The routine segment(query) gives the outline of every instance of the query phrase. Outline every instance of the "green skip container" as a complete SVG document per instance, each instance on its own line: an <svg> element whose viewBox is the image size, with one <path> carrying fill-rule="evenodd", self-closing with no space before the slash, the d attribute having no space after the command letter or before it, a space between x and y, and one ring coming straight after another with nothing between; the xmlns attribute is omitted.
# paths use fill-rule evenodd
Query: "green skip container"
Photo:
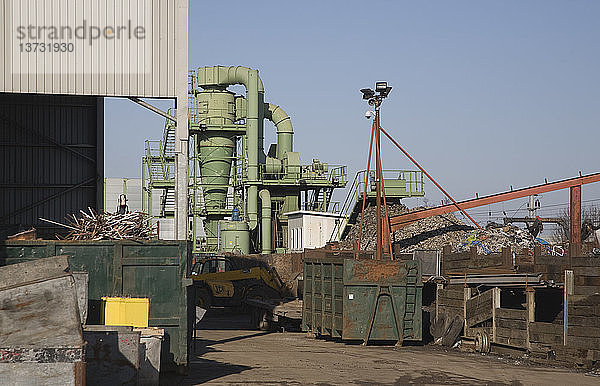
<svg viewBox="0 0 600 386"><path fill-rule="evenodd" d="M361 341L365 344L372 342L386 342L400 344L404 341L422 341L422 282L419 261L381 260L322 257L305 257L304 262L303 317L302 323L304 331L310 332L317 336L340 338L345 341Z"/></svg>
<svg viewBox="0 0 600 386"><path fill-rule="evenodd" d="M87 325L101 324L102 298L107 296L149 298L149 326L165 328L165 339L162 346L161 363L161 370L174 370L187 367L189 360L194 312L192 284L187 275L191 265L191 244L185 241L46 241L8 241L0 242L0 266L60 255L69 255L70 270L89 272L88 309Z"/></svg>

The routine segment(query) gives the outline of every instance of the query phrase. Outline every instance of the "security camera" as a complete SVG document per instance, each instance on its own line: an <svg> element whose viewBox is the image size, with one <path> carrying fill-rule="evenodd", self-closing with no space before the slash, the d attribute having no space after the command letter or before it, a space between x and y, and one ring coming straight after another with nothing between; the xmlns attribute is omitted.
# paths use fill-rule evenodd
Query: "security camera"
<svg viewBox="0 0 600 386"><path fill-rule="evenodd" d="M367 112L366 110L365 117L367 119L369 119L374 116L374 113L372 111L368 110Z"/></svg>

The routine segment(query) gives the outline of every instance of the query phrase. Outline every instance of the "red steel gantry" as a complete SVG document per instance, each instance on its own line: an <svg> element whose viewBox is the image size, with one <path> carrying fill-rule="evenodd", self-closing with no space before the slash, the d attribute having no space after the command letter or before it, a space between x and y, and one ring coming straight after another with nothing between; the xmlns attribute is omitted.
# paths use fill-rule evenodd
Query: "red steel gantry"
<svg viewBox="0 0 600 386"><path fill-rule="evenodd" d="M581 186L600 181L600 173L594 173L558 181L486 196L413 212L391 217L389 223L392 231L397 230L413 222L429 217L457 211L459 208L463 210L534 195L563 189L570 188L570 256L576 256L581 252Z"/></svg>

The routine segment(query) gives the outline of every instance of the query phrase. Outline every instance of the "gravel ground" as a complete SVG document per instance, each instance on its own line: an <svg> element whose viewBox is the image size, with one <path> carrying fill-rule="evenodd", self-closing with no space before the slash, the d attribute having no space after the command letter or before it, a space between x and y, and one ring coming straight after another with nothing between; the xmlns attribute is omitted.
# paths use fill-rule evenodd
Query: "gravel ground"
<svg viewBox="0 0 600 386"><path fill-rule="evenodd" d="M416 384L465 385L600 385L600 377L562 368L543 367L529 364L526 360L502 359L497 356L463 353L455 349L443 349L432 346L410 346L406 347L350 345L338 342L309 338L304 333L270 333L248 330L244 316L221 315L207 318L201 322L196 348L196 354L192 355L190 373L185 377L163 376L161 384L169 385L220 384L282 384L286 385L307 384L347 384L368 385L372 384L393 385Z"/></svg>

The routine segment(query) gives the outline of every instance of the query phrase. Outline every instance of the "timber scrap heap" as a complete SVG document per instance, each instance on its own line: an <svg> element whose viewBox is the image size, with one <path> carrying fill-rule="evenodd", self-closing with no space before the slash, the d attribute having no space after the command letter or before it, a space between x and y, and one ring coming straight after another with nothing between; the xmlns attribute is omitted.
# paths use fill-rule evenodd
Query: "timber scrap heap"
<svg viewBox="0 0 600 386"><path fill-rule="evenodd" d="M81 209L79 214L71 214L67 216L67 224L63 224L45 219L40 219L71 230L66 236L56 236L60 239L67 240L146 240L155 237L155 230L151 223L147 214L140 212L119 213L101 212L97 213L92 208L88 208L89 214Z"/></svg>
<svg viewBox="0 0 600 386"><path fill-rule="evenodd" d="M396 253L408 253L417 250L441 250L445 245L450 245L453 251L457 252L469 250L472 246L476 246L479 254L487 254L493 252L498 252L507 246L515 250L520 250L524 248L533 249L536 245L535 238L526 230L510 225L496 228L492 227L476 231L474 227L465 224L451 213L446 214L425 218L401 228L391 234L392 243ZM361 249L370 250L375 249L376 235L376 206L370 206L365 209L363 224L363 233L361 241ZM342 249L351 249L358 240L360 233L360 219L353 225L347 236L340 244ZM389 217L425 208L415 208L410 210L402 204L392 204L387 207Z"/></svg>

